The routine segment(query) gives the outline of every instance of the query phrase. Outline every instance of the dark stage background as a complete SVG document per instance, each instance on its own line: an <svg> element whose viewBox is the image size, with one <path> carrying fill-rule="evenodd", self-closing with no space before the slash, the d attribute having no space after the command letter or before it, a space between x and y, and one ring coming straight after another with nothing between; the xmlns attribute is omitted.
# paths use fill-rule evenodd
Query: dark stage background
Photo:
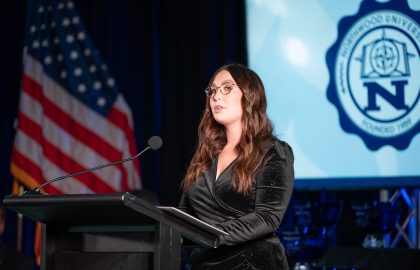
<svg viewBox="0 0 420 270"><path fill-rule="evenodd" d="M145 153L140 160L142 169L143 187L156 193L161 203L167 205L176 205L180 196L179 185L196 145L196 130L205 102L204 89L214 71L223 64L232 62L247 63L246 51L245 12L244 2L235 0L179 1L155 1L75 0L74 2L82 20L102 57L131 108L135 126L135 133L139 151L145 146L149 137L153 135L160 135L164 143L160 151ZM13 143L15 118L17 114L21 73L21 60L25 32L26 0L14 0L2 2L0 32L0 77L1 87L0 110L1 140L0 167L1 171L0 188L1 199L11 192L10 156ZM4 240L14 245L15 231L12 213L8 213L7 233ZM33 224L29 222L25 226L25 250L31 249Z"/></svg>
<svg viewBox="0 0 420 270"><path fill-rule="evenodd" d="M157 193L163 204L172 204L177 203L179 183L196 144L196 130L205 100L203 90L214 71L221 65L232 61L246 63L244 2L240 1L109 1L84 0L74 2L91 37L130 106L133 114L138 149L144 148L149 137L156 134L162 136L164 143L163 148L156 153L146 153L141 160L144 187ZM2 127L1 140L1 167L3 179L1 189L3 195L10 191L9 161L14 132L13 123L17 113L21 70L21 59L26 11L24 1L8 1L2 10L1 23L1 84L3 88L1 102L1 123Z"/></svg>
<svg viewBox="0 0 420 270"><path fill-rule="evenodd" d="M180 183L196 145L197 127L205 102L204 89L214 71L223 64L234 62L247 64L245 5L243 0L215 0L193 1L147 0L143 1L127 0L74 0L75 6L90 35L126 100L131 108L135 126L135 135L139 150L145 147L150 136L159 135L163 138L163 147L157 151L145 153L140 160L142 172L143 188L155 193L162 205L177 205L180 195ZM3 2L0 11L0 85L1 89L0 106L0 171L0 200L11 192L12 178L10 172L10 159L14 135L14 122L17 115L20 88L22 52L25 32L26 4L28 0L10 0ZM372 201L379 198L379 189L369 190L308 190L295 192L282 224L283 230L294 230L296 221L293 212L299 202L321 201L328 202L344 202L337 218L341 216L330 232L324 234L325 242L323 248L343 245L360 247L366 233L355 228L354 214L351 207L351 200ZM34 232L34 223L26 219L23 229L23 252L33 256ZM1 240L10 245L16 246L16 221L14 212L8 211L6 233ZM308 254L316 256L322 255L309 250ZM314 217L328 217L324 212ZM290 252L294 249L286 246ZM332 251L332 257L338 257Z"/></svg>

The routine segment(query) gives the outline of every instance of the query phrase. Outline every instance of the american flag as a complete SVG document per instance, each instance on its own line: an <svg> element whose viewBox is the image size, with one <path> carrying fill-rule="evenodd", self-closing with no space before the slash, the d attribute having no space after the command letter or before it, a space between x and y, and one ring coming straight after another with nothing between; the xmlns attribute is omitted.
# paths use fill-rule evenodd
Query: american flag
<svg viewBox="0 0 420 270"><path fill-rule="evenodd" d="M33 0L28 2L28 17L26 39L23 55L23 70L17 128L14 144L11 168L13 176L28 187L33 188L51 179L132 156L137 152L130 109L117 87L106 66L101 60L79 17L72 1ZM48 185L43 190L50 194L107 193L141 188L140 169L138 159L85 174Z"/></svg>

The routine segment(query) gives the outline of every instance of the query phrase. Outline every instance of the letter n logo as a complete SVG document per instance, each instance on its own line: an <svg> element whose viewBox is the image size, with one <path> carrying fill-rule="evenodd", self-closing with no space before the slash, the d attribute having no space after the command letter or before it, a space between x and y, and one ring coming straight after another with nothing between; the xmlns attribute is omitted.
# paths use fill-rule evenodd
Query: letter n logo
<svg viewBox="0 0 420 270"><path fill-rule="evenodd" d="M405 104L405 86L408 82L404 80L399 81L392 81L391 83L395 88L395 94L393 94L379 84L375 82L366 82L362 84L367 88L368 96L367 95L368 104L365 108L365 111L378 111L382 108L378 105L378 101L377 97L380 96L385 100L397 110L408 110L409 106Z"/></svg>

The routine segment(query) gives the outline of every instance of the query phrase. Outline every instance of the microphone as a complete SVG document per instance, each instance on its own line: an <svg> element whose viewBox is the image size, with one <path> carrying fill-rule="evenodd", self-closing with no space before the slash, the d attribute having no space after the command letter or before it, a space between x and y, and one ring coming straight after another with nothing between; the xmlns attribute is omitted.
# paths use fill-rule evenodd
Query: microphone
<svg viewBox="0 0 420 270"><path fill-rule="evenodd" d="M111 163L105 164L85 170L74 173L67 175L61 176L47 181L41 185L37 187L32 190L30 189L24 192L22 195L33 195L38 196L36 195L41 195L40 190L44 187L54 182L82 174L100 169L111 166L119 164L125 162L130 161L137 158L141 155L146 151L150 149L155 150L159 149L162 145L162 139L158 136L152 136L148 141L148 146L136 155L132 157L130 157L117 161Z"/></svg>

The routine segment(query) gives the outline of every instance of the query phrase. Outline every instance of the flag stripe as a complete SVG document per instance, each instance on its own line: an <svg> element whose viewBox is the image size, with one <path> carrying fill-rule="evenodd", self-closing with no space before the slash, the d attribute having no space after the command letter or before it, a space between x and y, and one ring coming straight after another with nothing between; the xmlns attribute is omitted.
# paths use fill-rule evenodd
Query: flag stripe
<svg viewBox="0 0 420 270"><path fill-rule="evenodd" d="M67 153L63 153L61 150L63 149L62 144L58 145L53 145L51 140L47 142L42 135L41 127L39 126L24 114L19 115L20 120L19 125L22 132L28 136L30 135L33 140L38 143L39 147L44 146L42 148L42 152L44 156L53 160L56 159L56 164L61 168L66 168L66 164L62 164L67 160L71 160L75 164L79 164L79 160L69 157ZM116 171L115 170L116 166L112 167L98 171L91 172L93 174L97 174L96 176L101 178L106 184L110 185L113 190L118 190L120 183L115 180L112 182L112 176L115 176ZM49 178L55 178L65 174L69 174L77 172L82 170L86 170L86 168L75 167L62 173L50 176ZM57 157L51 156L51 151L48 151L48 149L53 150L52 153L56 153ZM94 164L96 165L91 167L95 167L99 164ZM41 153L41 150L36 151Z"/></svg>
<svg viewBox="0 0 420 270"><path fill-rule="evenodd" d="M45 149L44 154L48 159L56 161L54 162L67 173L70 174L76 172L83 171L87 169L77 162L74 161L70 158L65 155L58 149L53 146L49 143L45 142L43 148ZM94 192L98 193L111 192L117 191L114 189L92 173L86 173L74 177L91 188Z"/></svg>
<svg viewBox="0 0 420 270"><path fill-rule="evenodd" d="M113 122L104 120L107 118L96 117L94 112L92 113L90 109L73 98L64 91L54 82L47 76L43 76L36 70L43 67L36 60L29 56L26 56L25 61L29 67L28 72L29 76L24 75L23 90L35 98L40 101L44 101L44 110L46 110L45 116L48 117L52 116L56 118L54 122L69 124L68 121L60 121L59 115L56 111L60 108L61 114L67 115L73 111L79 112L71 115L73 119L76 114L77 123L84 127L80 121L86 121L86 118L94 123L98 125L99 129L93 129L87 127L83 130L93 134L93 139L94 143L89 145L96 150L104 150L99 153L107 152L108 147L100 148L103 145L111 147L109 143L115 144L115 141L125 141L115 137L122 137L128 140L128 144L131 149L126 153L119 152L117 157L115 155L118 150L114 148L115 152L107 155L109 156L108 162L116 161L136 154L136 145L132 130L128 126L131 119L118 111L124 109L124 102L120 95L117 99L118 109L112 109L114 115L119 115L118 119L114 117ZM123 168L121 172L121 186L126 191L129 187L134 188L140 188L139 176L140 166L138 160L132 160L135 170L131 169L133 165L125 165L118 168ZM39 80L50 87L42 87L34 80ZM65 130L73 131L79 133L79 130L70 127ZM105 134L117 134L117 136L113 136L109 139ZM124 152L124 145L115 145ZM101 142L98 138L104 139L103 144L95 146ZM54 106L50 99L54 99L54 102L60 105ZM92 139L85 138L83 139L91 142ZM125 130L120 130L119 126L125 128ZM125 125L118 122L124 121ZM132 179L130 184L128 178ZM86 115L85 118L80 116ZM51 89L55 89L54 93ZM83 132L80 136L84 136Z"/></svg>
<svg viewBox="0 0 420 270"><path fill-rule="evenodd" d="M126 135L128 142L128 147L126 143L125 151L129 152L131 156L137 154L137 150L135 146L136 145L134 135L134 133L129 131L133 129L133 122L129 108L125 100L124 100L121 95L116 100L114 108L110 112L109 119L114 123L125 123L119 125L124 131ZM134 168L133 166L129 167L127 165L129 164L124 164L125 167L127 167L127 171L129 174L127 179L131 179L130 186L134 188L141 189L141 181L134 181L139 177L138 173L141 172L140 164L138 159L135 160L133 160Z"/></svg>
<svg viewBox="0 0 420 270"><path fill-rule="evenodd" d="M39 102L43 104L44 110L44 114L50 119L58 124L62 128L70 134L76 138L80 140L86 140L95 143L90 145L94 150L103 156L109 156L111 161L116 161L122 158L121 152L120 152L111 145L109 144L96 134L87 129L76 121L43 95L42 91L42 87L28 77L23 75L23 83L22 90L35 99Z"/></svg>
<svg viewBox="0 0 420 270"><path fill-rule="evenodd" d="M106 118L100 115L95 111L90 108L67 92L62 86L41 72L38 72L38 68L42 70L42 65L35 59L30 56L25 56L25 72L24 76L27 77L37 85L42 87L42 93L44 97L54 102L61 110L75 119L78 123L99 136L104 140L118 149L122 149L125 135L123 131L112 123Z"/></svg>
<svg viewBox="0 0 420 270"><path fill-rule="evenodd" d="M25 156L15 149L14 149L12 154L13 158L13 163L17 168L14 169L15 174L22 177L21 179L26 181L28 182L32 180L28 179L28 176L24 177L17 171L19 170L24 171L28 173L29 173L30 177L34 178L35 179L41 179L41 183L46 181L42 175L42 172L40 168L29 159L25 157ZM58 189L51 185L45 187L45 189L48 193L61 194L62 192ZM37 186L30 186L31 188L35 188ZM21 168L25 168L24 170ZM22 179L22 178L26 178L26 179Z"/></svg>
<svg viewBox="0 0 420 270"><path fill-rule="evenodd" d="M12 154L11 170L14 177L22 183L34 188L51 179L55 179L60 176L73 173L132 156L137 153L131 111L118 89L89 37L71 0L50 3L40 0L32 0L27 11L28 16L23 59L23 75L18 117L18 122ZM46 186L45 190L50 194L105 193L141 188L141 182L139 160L117 165L54 182ZM39 259L39 236L35 248Z"/></svg>
<svg viewBox="0 0 420 270"><path fill-rule="evenodd" d="M60 148L66 155L90 168L107 163L109 162L99 155L98 155L82 142L76 139L47 118L45 116L42 121L44 127L41 132L41 119L36 117L38 115L42 115L42 108L40 104L24 92L22 92L21 103L20 110L21 110L22 124L33 125L33 127L26 128L26 133L33 132L32 137L39 137L37 141L41 141L43 137L47 138L56 148ZM121 173L126 173L125 170L117 166L112 166L105 169L92 172L104 180L115 189L119 190L120 181L116 181L121 177Z"/></svg>
<svg viewBox="0 0 420 270"><path fill-rule="evenodd" d="M114 108L110 110L108 117L108 118L111 122L117 126L119 126L124 132L128 141L129 147L129 152L131 156L135 155L137 150L134 135L130 128L131 124L129 123L133 122L128 118L126 114L124 114L115 108ZM136 168L136 169L140 171L140 166L138 160L133 160L134 164ZM115 103L118 103L118 99L117 102Z"/></svg>
<svg viewBox="0 0 420 270"><path fill-rule="evenodd" d="M87 34L71 0L46 7L43 1L34 0L28 12L29 16L23 58L23 69L22 84L18 118L18 128L16 132L12 160L12 172L15 177L31 185L41 184L48 180L120 160L137 154L131 111L118 89ZM67 179L52 183L45 189L54 193L98 193L111 192L141 188L140 165L138 159ZM25 159L31 162L26 164Z"/></svg>
<svg viewBox="0 0 420 270"><path fill-rule="evenodd" d="M55 163L67 173L69 174L88 169L70 158L57 148L47 141L43 140L42 133L40 127L33 122L22 114L19 115L20 122L19 123L21 131L26 134L31 136L39 145L42 145L43 155L50 160L55 160ZM74 177L86 185L92 187L94 192L115 192L116 190L107 184L91 172L81 175Z"/></svg>
<svg viewBox="0 0 420 270"><path fill-rule="evenodd" d="M60 168L57 165L54 161L50 161L48 157L44 156L44 152L40 145L29 136L20 129L16 135L15 140L15 149L27 158L34 164L39 167L42 172L43 179L38 180L38 184L34 186L38 186L46 181L46 179L53 179L59 176L67 174ZM57 188L63 193L65 191L69 193L93 193L93 191L87 186L82 183L79 180L70 178L65 181L58 181L51 184ZM19 178L19 173L14 175ZM48 193L52 192L46 189Z"/></svg>

